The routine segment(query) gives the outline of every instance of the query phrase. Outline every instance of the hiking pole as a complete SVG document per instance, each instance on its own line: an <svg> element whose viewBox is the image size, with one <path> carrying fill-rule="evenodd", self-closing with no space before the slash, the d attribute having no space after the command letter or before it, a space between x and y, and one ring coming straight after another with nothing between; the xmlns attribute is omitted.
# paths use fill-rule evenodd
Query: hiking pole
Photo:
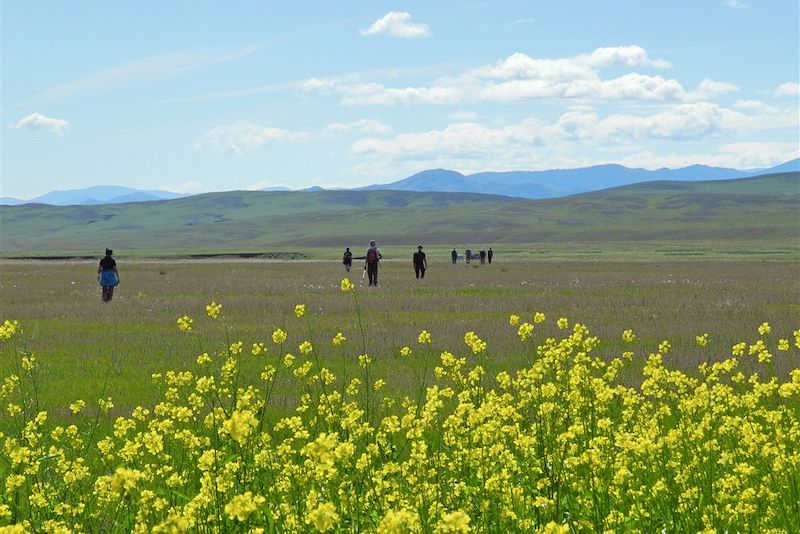
<svg viewBox="0 0 800 534"><path fill-rule="evenodd" d="M367 272L367 267L365 266L362 272L362 276L361 277L362 281L364 280Z"/></svg>

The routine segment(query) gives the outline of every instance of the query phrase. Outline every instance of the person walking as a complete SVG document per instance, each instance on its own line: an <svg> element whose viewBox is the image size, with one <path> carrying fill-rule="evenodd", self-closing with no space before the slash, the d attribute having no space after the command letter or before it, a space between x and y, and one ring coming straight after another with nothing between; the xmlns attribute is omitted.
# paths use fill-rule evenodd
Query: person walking
<svg viewBox="0 0 800 534"><path fill-rule="evenodd" d="M465 258L466 264L469 264L471 260L472 253L471 249L467 248L465 251Z"/></svg>
<svg viewBox="0 0 800 534"><path fill-rule="evenodd" d="M100 260L97 274L97 278L102 288L102 301L107 303L112 300L114 288L119 284L120 280L115 260L112 258L113 250L108 247L105 251L105 257Z"/></svg>
<svg viewBox="0 0 800 534"><path fill-rule="evenodd" d="M490 264L492 263L493 253L492 248L490 247L487 252L487 257L489 265Z"/></svg>
<svg viewBox="0 0 800 534"><path fill-rule="evenodd" d="M451 255L452 263L455 264L457 263L458 254L455 248L454 248L451 253Z"/></svg>
<svg viewBox="0 0 800 534"><path fill-rule="evenodd" d="M378 272L379 262L382 256L375 240L371 240L369 248L367 250L364 268L367 272L369 282L368 286L377 286L378 280Z"/></svg>
<svg viewBox="0 0 800 534"><path fill-rule="evenodd" d="M427 265L426 255L423 251L422 245L417 246L417 252L414 253L412 258L415 274L417 279L424 278Z"/></svg>
<svg viewBox="0 0 800 534"><path fill-rule="evenodd" d="M487 254L485 250L483 249L481 249L479 253L480 263L482 265L484 265L486 260L486 256Z"/></svg>
<svg viewBox="0 0 800 534"><path fill-rule="evenodd" d="M352 254L349 248L350 247L347 247L343 255L342 263L343 263L346 272L350 272L352 264Z"/></svg>

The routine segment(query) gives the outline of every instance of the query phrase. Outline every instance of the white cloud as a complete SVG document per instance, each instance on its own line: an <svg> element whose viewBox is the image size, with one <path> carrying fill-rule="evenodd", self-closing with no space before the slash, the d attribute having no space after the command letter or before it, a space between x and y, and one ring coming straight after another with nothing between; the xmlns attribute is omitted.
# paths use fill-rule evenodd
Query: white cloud
<svg viewBox="0 0 800 534"><path fill-rule="evenodd" d="M277 190L284 189L288 190L289 188L281 184L276 183L269 180L262 180L257 182L246 187L245 189L251 191L257 191L265 189L275 189Z"/></svg>
<svg viewBox="0 0 800 534"><path fill-rule="evenodd" d="M775 107L758 100L740 99L733 104L735 108L758 113L775 113L779 112L779 109Z"/></svg>
<svg viewBox="0 0 800 534"><path fill-rule="evenodd" d="M201 139L193 146L198 150L209 149L221 153L231 152L236 154L259 149L275 141L294 141L308 139L308 134L301 132L292 132L285 129L265 127L244 121L240 121L232 124L214 127L203 135Z"/></svg>
<svg viewBox="0 0 800 534"><path fill-rule="evenodd" d="M199 181L188 181L183 183L162 185L157 188L159 189L176 193L185 194L198 193L203 190L203 184Z"/></svg>
<svg viewBox="0 0 800 534"><path fill-rule="evenodd" d="M21 119L16 123L10 126L14 128L33 130L40 130L44 129L49 131L58 135L62 135L70 130L70 124L66 120L48 117L40 113L36 112Z"/></svg>
<svg viewBox="0 0 800 534"><path fill-rule="evenodd" d="M391 132L391 127L375 119L360 119L360 120L348 123L332 123L324 127L323 134L356 132L367 133L385 134Z"/></svg>
<svg viewBox="0 0 800 534"><path fill-rule="evenodd" d="M775 97L794 96L795 97L800 96L800 83L792 82L789 82L778 85L775 89L773 93Z"/></svg>
<svg viewBox="0 0 800 534"><path fill-rule="evenodd" d="M522 53L515 53L495 63L468 70L457 76L436 79L424 86L387 87L381 83L353 77L328 78L324 79L312 78L298 85L303 90L339 94L343 105L452 104L483 101L504 102L549 98L658 101L665 100L698 100L739 89L732 84L705 79L696 92L687 92L677 80L660 76L631 72L609 79L602 79L600 70L607 67L628 68L640 67L667 68L671 65L664 60L650 58L646 50L636 45L598 48L592 52L564 58L534 58Z"/></svg>
<svg viewBox="0 0 800 534"><path fill-rule="evenodd" d="M377 20L366 30L360 32L362 36L383 35L400 38L424 38L430 35L429 27L426 24L409 22L411 15L406 12L400 12L390 11L383 17Z"/></svg>
<svg viewBox="0 0 800 534"><path fill-rule="evenodd" d="M694 102L674 105L656 113L644 114L614 113L604 116L590 110L568 111L551 124L534 118L528 118L506 126L494 127L476 122L465 122L448 125L445 129L400 134L390 138L363 138L351 145L354 153L387 160L410 161L427 160L431 162L442 159L490 162L497 167L510 168L525 161L529 169L531 158L535 156L554 159L545 152L555 152L581 158L587 157L582 152L593 154L612 151L623 146L628 153L631 146L643 143L664 144L664 142L677 143L711 141L753 132L797 126L797 110L758 109L755 114L744 113L707 102Z"/></svg>
<svg viewBox="0 0 800 534"><path fill-rule="evenodd" d="M707 153L681 153L655 154L649 151L643 151L616 161L617 163L631 167L640 167L650 169L656 169L664 167L673 168L678 168L696 164L742 169L761 168L768 168L796 158L800 155L800 150L795 143L740 142L721 145L715 152Z"/></svg>
<svg viewBox="0 0 800 534"><path fill-rule="evenodd" d="M724 5L732 9L739 10L743 10L748 8L749 6L739 0L724 0Z"/></svg>

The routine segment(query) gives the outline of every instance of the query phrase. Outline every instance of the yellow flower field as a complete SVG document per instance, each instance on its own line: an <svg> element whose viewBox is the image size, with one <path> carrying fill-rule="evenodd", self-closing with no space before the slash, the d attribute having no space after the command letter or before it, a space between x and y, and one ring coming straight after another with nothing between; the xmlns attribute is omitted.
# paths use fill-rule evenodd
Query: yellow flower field
<svg viewBox="0 0 800 534"><path fill-rule="evenodd" d="M701 365L693 374L674 370L666 362L671 345L665 338L654 352L641 351L633 329L618 333L628 350L616 356L598 353L599 341L585 325L523 309L509 318L508 336L517 337L531 356L525 369L489 376L485 370L493 351L477 331L467 331L462 346L438 348L436 331L422 330L401 352L425 354L430 367L420 374L417 389L402 396L387 392L393 376L373 376L373 359L392 357L366 345L364 331L340 332L324 346L310 341L314 318L303 303L294 307L294 328L273 331L270 344L258 339L229 339L219 351L199 350L194 368L165 370L153 377L162 392L158 403L115 414L113 399L76 399L72 405L44 412L38 405L37 376L43 365L28 351L13 355L26 323L7 320L0 326L1 356L19 359L18 372L2 378L0 431L0 532L371 532L394 533L501 532L788 532L800 526L800 368L778 378L772 361L800 348L800 330L786 332L754 322L751 338L733 346L729 358ZM268 411L280 376L293 380L302 393L290 414L273 418ZM176 323L183 336L191 336L214 320L224 322L227 307L212 301L204 318L181 315ZM345 376L337 376L323 363L330 352L346 357ZM558 323L559 338L537 338L536 331L545 323ZM240 371L244 359L256 360L262 372L253 379ZM340 287L357 309L358 292L348 279ZM642 370L633 384L620 377L625 368ZM715 334L698 333L698 351Z"/></svg>

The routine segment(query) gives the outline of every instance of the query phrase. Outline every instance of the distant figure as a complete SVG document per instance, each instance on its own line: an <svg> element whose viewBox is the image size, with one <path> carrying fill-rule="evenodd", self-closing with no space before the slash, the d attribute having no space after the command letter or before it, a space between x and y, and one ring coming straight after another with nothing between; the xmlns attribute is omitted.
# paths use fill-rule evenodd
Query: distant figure
<svg viewBox="0 0 800 534"><path fill-rule="evenodd" d="M377 285L379 260L383 258L375 240L371 240L369 248L367 250L364 268L367 272L369 282L369 286Z"/></svg>
<svg viewBox="0 0 800 534"><path fill-rule="evenodd" d="M487 255L488 263L490 264L492 263L493 253L491 246L488 250Z"/></svg>
<svg viewBox="0 0 800 534"><path fill-rule="evenodd" d="M485 264L487 254L485 250L481 249L479 253L480 260L480 264L483 265Z"/></svg>
<svg viewBox="0 0 800 534"><path fill-rule="evenodd" d="M112 258L113 250L108 247L105 251L105 257L100 260L97 273L99 282L102 287L102 301L107 303L112 300L114 288L120 282L115 260Z"/></svg>
<svg viewBox="0 0 800 534"><path fill-rule="evenodd" d="M352 264L352 254L349 248L350 247L347 247L343 255L342 264L343 262L346 272L350 272Z"/></svg>
<svg viewBox="0 0 800 534"><path fill-rule="evenodd" d="M465 250L465 258L466 264L469 264L471 260L472 252L469 248Z"/></svg>
<svg viewBox="0 0 800 534"><path fill-rule="evenodd" d="M418 251L413 254L413 265L415 273L417 279L424 278L427 265L426 254L422 251L423 249L422 245L418 245Z"/></svg>
<svg viewBox="0 0 800 534"><path fill-rule="evenodd" d="M455 247L451 253L451 255L452 263L455 264L457 263L458 255L456 250Z"/></svg>

